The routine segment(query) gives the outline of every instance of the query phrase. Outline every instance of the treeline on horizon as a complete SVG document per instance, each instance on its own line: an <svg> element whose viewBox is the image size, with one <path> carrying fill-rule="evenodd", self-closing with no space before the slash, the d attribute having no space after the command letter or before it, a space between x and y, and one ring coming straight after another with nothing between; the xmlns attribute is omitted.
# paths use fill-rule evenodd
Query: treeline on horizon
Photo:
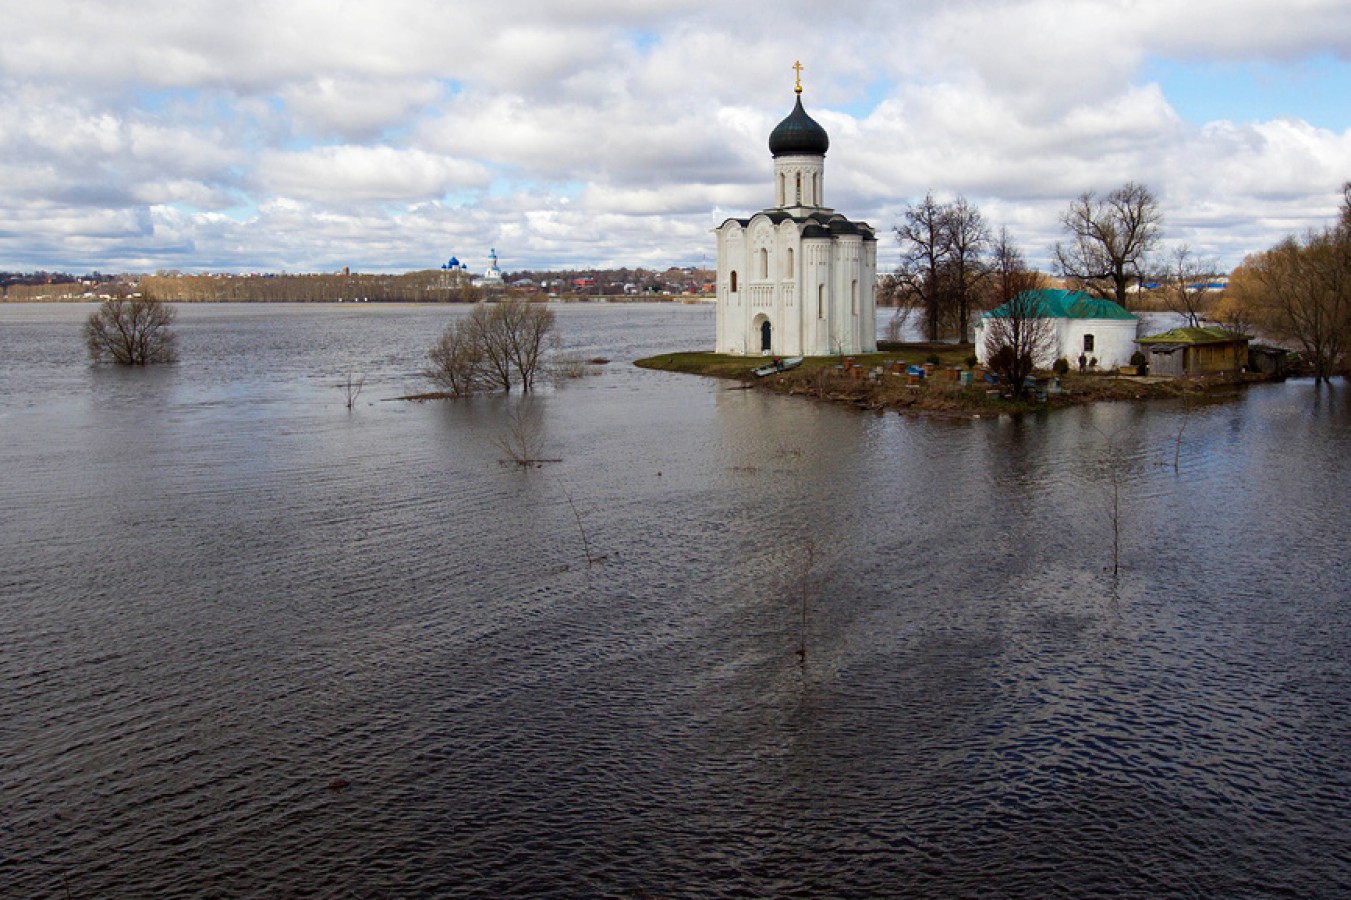
<svg viewBox="0 0 1351 900"><path fill-rule="evenodd" d="M96 271L82 276L64 273L39 270L27 273L0 271L0 288L6 288L17 285L28 286L44 286L68 284L99 284L113 281L117 276L102 274Z"/></svg>
<svg viewBox="0 0 1351 900"><path fill-rule="evenodd" d="M6 301L86 300L136 296L167 302L474 302L501 294L532 296L640 295L699 292L713 276L709 271L689 268L660 271L622 268L609 270L525 271L508 274L505 284L488 286L474 284L474 278L465 270L423 270L398 274L329 273L255 275L159 273L153 275L77 276L48 273L15 274L1 284Z"/></svg>

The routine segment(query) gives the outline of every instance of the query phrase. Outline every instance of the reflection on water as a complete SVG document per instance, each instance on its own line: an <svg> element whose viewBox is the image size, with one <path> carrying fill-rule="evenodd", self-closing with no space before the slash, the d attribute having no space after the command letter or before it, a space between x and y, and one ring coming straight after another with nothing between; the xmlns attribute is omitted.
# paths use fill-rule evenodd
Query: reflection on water
<svg viewBox="0 0 1351 900"><path fill-rule="evenodd" d="M635 356L710 343L708 307L566 306L558 310L569 343L615 361L601 375L536 396L551 465L521 472L499 466L496 446L516 398L416 404L388 400L421 389L421 358L454 308L196 307L183 310L181 366L133 373L88 367L78 340L81 307L0 307L0 503L0 865L14 896L209 895L474 896L1341 895L1351 892L1348 639L1348 403L1345 385L1273 384L1226 403L1107 405L1044 417L955 422L872 415L629 367ZM1122 573L1110 577L1112 477L1119 484ZM349 414L338 385L349 370L367 376L359 407ZM806 666L796 659L804 597Z"/></svg>

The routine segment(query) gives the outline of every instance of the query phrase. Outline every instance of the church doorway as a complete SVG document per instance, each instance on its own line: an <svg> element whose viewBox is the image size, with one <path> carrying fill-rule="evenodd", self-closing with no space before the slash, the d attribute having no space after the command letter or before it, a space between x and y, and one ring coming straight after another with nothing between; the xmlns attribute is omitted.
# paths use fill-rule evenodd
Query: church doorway
<svg viewBox="0 0 1351 900"><path fill-rule="evenodd" d="M771 351L772 347L772 327L770 322L766 319L760 324L760 348L762 353L767 353Z"/></svg>

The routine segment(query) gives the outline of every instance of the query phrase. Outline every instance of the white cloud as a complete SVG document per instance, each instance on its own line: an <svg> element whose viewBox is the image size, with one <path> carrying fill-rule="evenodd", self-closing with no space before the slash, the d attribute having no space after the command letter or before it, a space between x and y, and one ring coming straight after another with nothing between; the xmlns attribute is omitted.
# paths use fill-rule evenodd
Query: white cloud
<svg viewBox="0 0 1351 900"><path fill-rule="evenodd" d="M444 90L442 84L430 79L398 79L378 80L323 75L285 85L277 94L293 116L292 127L299 133L329 137L334 136L347 140L365 140L377 137L386 129L403 125L440 100Z"/></svg>
<svg viewBox="0 0 1351 900"><path fill-rule="evenodd" d="M455 188L486 187L489 181L487 169L479 164L436 155L419 150L398 150L384 146L366 147L349 145L294 152L268 151L258 159L256 181L264 191L281 196L343 205L353 202L376 201L410 201L435 198Z"/></svg>
<svg viewBox="0 0 1351 900"><path fill-rule="evenodd" d="M496 243L509 266L688 263L711 251L711 210L743 215L769 203L768 131L791 107L792 60L803 59L807 109L831 132L826 201L884 230L925 190L968 196L997 224L1008 224L1035 260L1055 240L1058 213L1077 192L1145 181L1162 200L1170 236L1230 261L1331 216L1351 167L1351 116L1330 128L1268 115L1241 122L1178 117L1163 86L1143 82L1148 59L1316 66L1321 58L1351 59L1351 7L1342 0L1135 0L958 0L945 4L860 0L845 17L820 0L785 0L767 8L699 0L504 0L443 5L424 0L349 5L213 0L187 6L154 0L109 4L52 0L6 10L6 39L0 50L0 267L120 268L148 259L166 267L329 269L336 263L399 269Z"/></svg>

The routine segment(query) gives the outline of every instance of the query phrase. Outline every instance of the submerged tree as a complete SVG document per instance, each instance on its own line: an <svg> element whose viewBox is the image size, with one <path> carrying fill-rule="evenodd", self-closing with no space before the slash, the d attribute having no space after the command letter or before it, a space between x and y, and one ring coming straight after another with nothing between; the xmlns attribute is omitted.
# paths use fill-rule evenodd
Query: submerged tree
<svg viewBox="0 0 1351 900"><path fill-rule="evenodd" d="M1248 258L1230 281L1238 304L1250 311L1255 324L1275 339L1299 345L1313 367L1316 380L1326 382L1345 365L1351 345L1351 262L1345 242L1334 229L1321 232L1312 232L1300 239L1289 237L1270 250Z"/></svg>
<svg viewBox="0 0 1351 900"><path fill-rule="evenodd" d="M1343 186L1339 219L1334 225L1296 237L1291 235L1269 250L1248 257L1233 274L1223 303L1226 323L1231 319L1247 322L1276 340L1300 347L1314 371L1316 381L1325 382L1339 372L1345 372L1351 357L1351 181Z"/></svg>
<svg viewBox="0 0 1351 900"><path fill-rule="evenodd" d="M469 396L486 389L488 385L486 374L483 369L483 353L466 325L467 320L451 321L443 332L437 343L428 353L429 363L424 373L453 397Z"/></svg>
<svg viewBox="0 0 1351 900"><path fill-rule="evenodd" d="M495 441L496 445L507 455L501 462L505 465L513 465L520 468L537 467L545 462L555 462L559 460L547 460L543 458L543 427L539 412L528 400L522 399L512 410L508 417L507 431Z"/></svg>
<svg viewBox="0 0 1351 900"><path fill-rule="evenodd" d="M546 306L513 299L494 304L480 304L467 316L449 324L437 344L429 353L429 365L424 373L454 396L467 396L487 390L499 389L509 392L518 384L524 394L530 392L543 369L544 353L552 342L555 320L554 312Z"/></svg>
<svg viewBox="0 0 1351 900"><path fill-rule="evenodd" d="M177 314L172 307L155 300L115 298L104 302L87 319L84 330L86 345L93 361L100 362L106 359L121 365L144 365L177 361L176 336L170 328Z"/></svg>

